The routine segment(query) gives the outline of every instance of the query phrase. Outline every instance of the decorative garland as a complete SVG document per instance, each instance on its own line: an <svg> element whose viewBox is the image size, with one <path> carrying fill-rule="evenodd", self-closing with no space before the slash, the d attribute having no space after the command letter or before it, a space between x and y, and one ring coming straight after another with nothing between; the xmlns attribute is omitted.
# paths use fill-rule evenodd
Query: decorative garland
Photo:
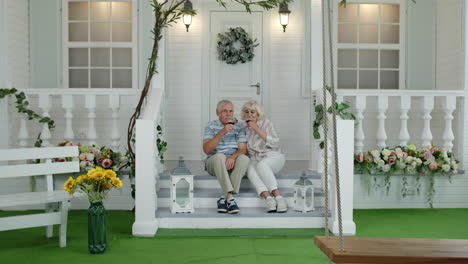
<svg viewBox="0 0 468 264"><path fill-rule="evenodd" d="M239 62L244 63L252 60L254 56L253 49L260 44L255 42L258 40L252 40L247 32L241 27L237 27L235 28L230 28L227 32L218 34L218 44L217 48L219 60L224 61L228 64L236 64ZM241 46L238 48L236 47L238 42Z"/></svg>

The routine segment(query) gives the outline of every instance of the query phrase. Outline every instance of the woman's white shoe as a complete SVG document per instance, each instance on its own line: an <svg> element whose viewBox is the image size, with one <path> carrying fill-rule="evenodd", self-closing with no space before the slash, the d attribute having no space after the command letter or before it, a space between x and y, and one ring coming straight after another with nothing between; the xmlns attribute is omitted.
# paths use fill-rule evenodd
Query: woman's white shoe
<svg viewBox="0 0 468 264"><path fill-rule="evenodd" d="M277 204L276 200L272 197L270 197L266 199L265 200L267 211L269 213L276 212L277 208Z"/></svg>
<svg viewBox="0 0 468 264"><path fill-rule="evenodd" d="M277 204L277 208L276 212L281 213L283 213L287 211L287 202L285 198L281 197L275 197L276 202Z"/></svg>

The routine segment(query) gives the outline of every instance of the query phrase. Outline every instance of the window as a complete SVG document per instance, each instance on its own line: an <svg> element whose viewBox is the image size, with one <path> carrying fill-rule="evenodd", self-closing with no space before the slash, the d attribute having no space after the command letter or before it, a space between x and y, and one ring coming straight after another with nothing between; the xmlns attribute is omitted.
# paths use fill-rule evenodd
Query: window
<svg viewBox="0 0 468 264"><path fill-rule="evenodd" d="M403 87L404 71L402 65L403 57L402 40L404 35L401 30L403 13L400 7L399 1L385 1L385 3L362 3L354 1L348 1L346 7L342 6L338 6L338 13L336 23L336 28L337 36L335 49L337 85L338 89L399 89Z"/></svg>
<svg viewBox="0 0 468 264"><path fill-rule="evenodd" d="M83 0L63 0L64 18L63 34L65 46L64 51L64 86L71 88L129 88L136 87L136 22L136 3L132 0L111 0L105 1Z"/></svg>

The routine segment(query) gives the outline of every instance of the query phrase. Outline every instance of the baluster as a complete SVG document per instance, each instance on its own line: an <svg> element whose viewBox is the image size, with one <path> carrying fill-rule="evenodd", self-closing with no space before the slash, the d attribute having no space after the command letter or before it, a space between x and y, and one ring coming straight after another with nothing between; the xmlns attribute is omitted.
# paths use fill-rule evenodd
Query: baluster
<svg viewBox="0 0 468 264"><path fill-rule="evenodd" d="M355 152L358 153L363 152L365 135L363 129L363 125L364 113L366 106L366 96L356 96L356 106L355 106L357 126L356 124L355 129Z"/></svg>
<svg viewBox="0 0 468 264"><path fill-rule="evenodd" d="M120 99L119 95L110 95L109 98L109 105L112 110L112 118L113 122L111 136L112 143L111 144L112 148L114 151L118 151L120 146L120 141L121 135L120 137L119 122L119 115L120 103Z"/></svg>
<svg viewBox="0 0 468 264"><path fill-rule="evenodd" d="M97 135L96 126L95 128L96 110L96 96L94 95L86 95L85 98L85 106L88 110L88 132L87 136L90 145L96 144Z"/></svg>
<svg viewBox="0 0 468 264"><path fill-rule="evenodd" d="M423 131L421 136L422 142L421 147L425 147L432 144L431 143L433 137L431 132L430 123L432 118L431 113L434 107L434 96L425 96L424 99L423 110L424 112L423 116L424 122Z"/></svg>
<svg viewBox="0 0 468 264"><path fill-rule="evenodd" d="M445 115L444 117L445 121L445 126L443 135L443 139L444 143L443 146L445 150L452 151L453 145L453 140L455 139L452 127L452 120L454 119L453 114L453 112L456 108L456 97L454 96L448 96L446 97L445 98L445 109L444 107Z"/></svg>
<svg viewBox="0 0 468 264"><path fill-rule="evenodd" d="M408 113L411 107L411 97L405 95L400 97L400 107L401 113L400 117L401 123L400 133L399 134L400 146L407 146L409 141L410 137L408 129L407 124L409 118Z"/></svg>
<svg viewBox="0 0 468 264"><path fill-rule="evenodd" d="M27 126L27 119L25 116L21 116L20 119L20 125L18 133L19 146L22 148L24 148L28 146L28 140L29 138Z"/></svg>
<svg viewBox="0 0 468 264"><path fill-rule="evenodd" d="M385 128L386 112L388 108L388 97L386 96L378 96L378 127L376 139L377 139L377 147L382 148L386 147L386 144L387 136Z"/></svg>
<svg viewBox="0 0 468 264"><path fill-rule="evenodd" d="M48 94L40 94L39 97L39 107L42 111L42 116L45 117L50 117L49 112L48 113L50 106L51 108L50 101L50 95ZM44 147L50 146L51 133L47 123L46 122L43 126L41 134L42 144Z"/></svg>
<svg viewBox="0 0 468 264"><path fill-rule="evenodd" d="M74 134L73 130L72 125L73 116L72 111L74 107L72 95L62 95L62 106L65 110L65 116L64 114L66 125L64 135L64 139L65 139L70 141L74 139Z"/></svg>

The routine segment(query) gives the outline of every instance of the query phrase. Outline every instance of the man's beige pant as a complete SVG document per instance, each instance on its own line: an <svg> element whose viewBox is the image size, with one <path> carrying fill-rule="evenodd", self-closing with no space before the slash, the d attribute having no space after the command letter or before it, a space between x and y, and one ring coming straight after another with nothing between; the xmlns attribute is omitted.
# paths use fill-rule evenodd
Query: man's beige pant
<svg viewBox="0 0 468 264"><path fill-rule="evenodd" d="M245 155L239 155L236 159L234 167L231 171L227 171L225 163L226 161L226 155L219 153L210 157L207 161L207 170L210 175L216 176L225 194L230 192L234 193L238 193L239 191L242 177L244 176L248 167L249 162L249 158Z"/></svg>

